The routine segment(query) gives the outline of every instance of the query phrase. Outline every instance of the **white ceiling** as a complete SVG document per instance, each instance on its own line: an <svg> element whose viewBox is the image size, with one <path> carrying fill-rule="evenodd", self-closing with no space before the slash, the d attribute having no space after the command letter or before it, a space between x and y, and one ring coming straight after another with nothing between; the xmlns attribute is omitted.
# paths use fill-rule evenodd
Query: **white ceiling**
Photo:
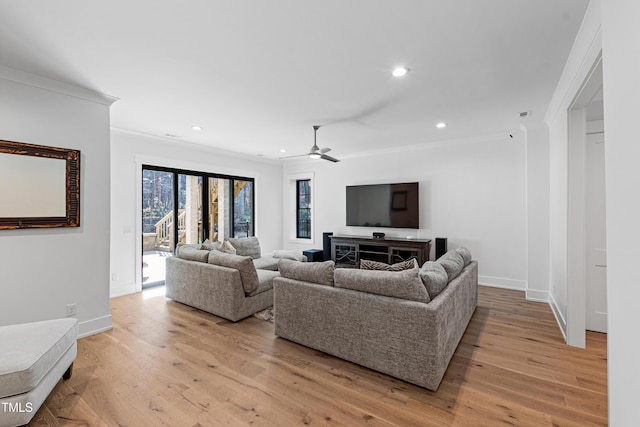
<svg viewBox="0 0 640 427"><path fill-rule="evenodd" d="M522 123L519 112L532 110L529 122L542 120L587 7L589 0L334 0L316 1L284 0L261 1L237 0L139 0L85 1L12 0L0 2L0 64L66 82L120 98L111 108L112 127L152 135L178 134L177 139L270 158L307 152L313 141L312 125L326 125L318 131L318 145L331 147L334 158L405 145L505 133L505 137ZM402 79L392 78L389 73L396 65L406 65L412 71ZM434 126L442 120L450 125L441 131ZM204 127L201 132L190 129L194 124Z"/></svg>

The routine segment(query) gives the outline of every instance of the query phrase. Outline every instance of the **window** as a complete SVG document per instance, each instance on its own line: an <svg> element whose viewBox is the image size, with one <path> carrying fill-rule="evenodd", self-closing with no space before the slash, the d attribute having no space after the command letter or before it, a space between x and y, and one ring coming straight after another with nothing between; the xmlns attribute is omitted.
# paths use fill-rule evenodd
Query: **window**
<svg viewBox="0 0 640 427"><path fill-rule="evenodd" d="M154 250L174 251L177 243L199 243L207 239L220 241L230 237L246 237L254 235L255 229L254 189L256 184L252 178L238 177L148 165L142 165L143 171L143 233L149 234L147 239Z"/></svg>
<svg viewBox="0 0 640 427"><path fill-rule="evenodd" d="M296 238L311 239L311 190L310 179L303 179L301 180L296 180Z"/></svg>

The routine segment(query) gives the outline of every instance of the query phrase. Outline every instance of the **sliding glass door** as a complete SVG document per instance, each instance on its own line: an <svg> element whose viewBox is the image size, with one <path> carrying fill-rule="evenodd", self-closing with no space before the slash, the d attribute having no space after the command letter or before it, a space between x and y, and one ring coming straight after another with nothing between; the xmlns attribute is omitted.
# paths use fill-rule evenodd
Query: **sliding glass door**
<svg viewBox="0 0 640 427"><path fill-rule="evenodd" d="M246 237L254 235L255 212L254 207L254 179L144 165L142 172L143 181L142 185L143 261L143 288L164 283L164 257L172 255L178 243L196 244L201 243L206 239L221 241L231 237Z"/></svg>
<svg viewBox="0 0 640 427"><path fill-rule="evenodd" d="M164 284L165 276L164 258L172 253L175 247L174 220L175 192L174 188L175 174L167 171L143 169L142 174L142 251L142 289L154 286Z"/></svg>
<svg viewBox="0 0 640 427"><path fill-rule="evenodd" d="M234 179L233 181L234 185L233 222L233 237L246 237L254 235L253 224L254 224L253 217L254 213L253 204L254 200L253 181Z"/></svg>
<svg viewBox="0 0 640 427"><path fill-rule="evenodd" d="M193 244L202 243L203 239L203 213L202 198L203 176L182 174L178 174L178 242Z"/></svg>

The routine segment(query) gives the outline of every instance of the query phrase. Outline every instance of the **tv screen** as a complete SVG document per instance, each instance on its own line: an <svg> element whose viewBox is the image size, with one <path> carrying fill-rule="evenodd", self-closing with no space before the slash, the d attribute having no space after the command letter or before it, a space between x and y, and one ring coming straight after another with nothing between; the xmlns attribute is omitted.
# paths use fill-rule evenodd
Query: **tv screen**
<svg viewBox="0 0 640 427"><path fill-rule="evenodd" d="M395 228L419 228L419 182L411 183L385 184L346 186L346 226L382 227Z"/></svg>

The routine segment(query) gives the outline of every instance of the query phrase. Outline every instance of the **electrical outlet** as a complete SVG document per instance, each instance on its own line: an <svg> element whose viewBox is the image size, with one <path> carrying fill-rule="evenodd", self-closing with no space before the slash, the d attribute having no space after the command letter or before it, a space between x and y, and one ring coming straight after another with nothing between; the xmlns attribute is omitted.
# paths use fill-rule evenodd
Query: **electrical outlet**
<svg viewBox="0 0 640 427"><path fill-rule="evenodd" d="M119 274L117 273L112 273L112 281L118 281L119 279Z"/></svg>
<svg viewBox="0 0 640 427"><path fill-rule="evenodd" d="M77 306L74 302L73 304L68 304L66 307L66 316L69 317L76 317L77 315Z"/></svg>

